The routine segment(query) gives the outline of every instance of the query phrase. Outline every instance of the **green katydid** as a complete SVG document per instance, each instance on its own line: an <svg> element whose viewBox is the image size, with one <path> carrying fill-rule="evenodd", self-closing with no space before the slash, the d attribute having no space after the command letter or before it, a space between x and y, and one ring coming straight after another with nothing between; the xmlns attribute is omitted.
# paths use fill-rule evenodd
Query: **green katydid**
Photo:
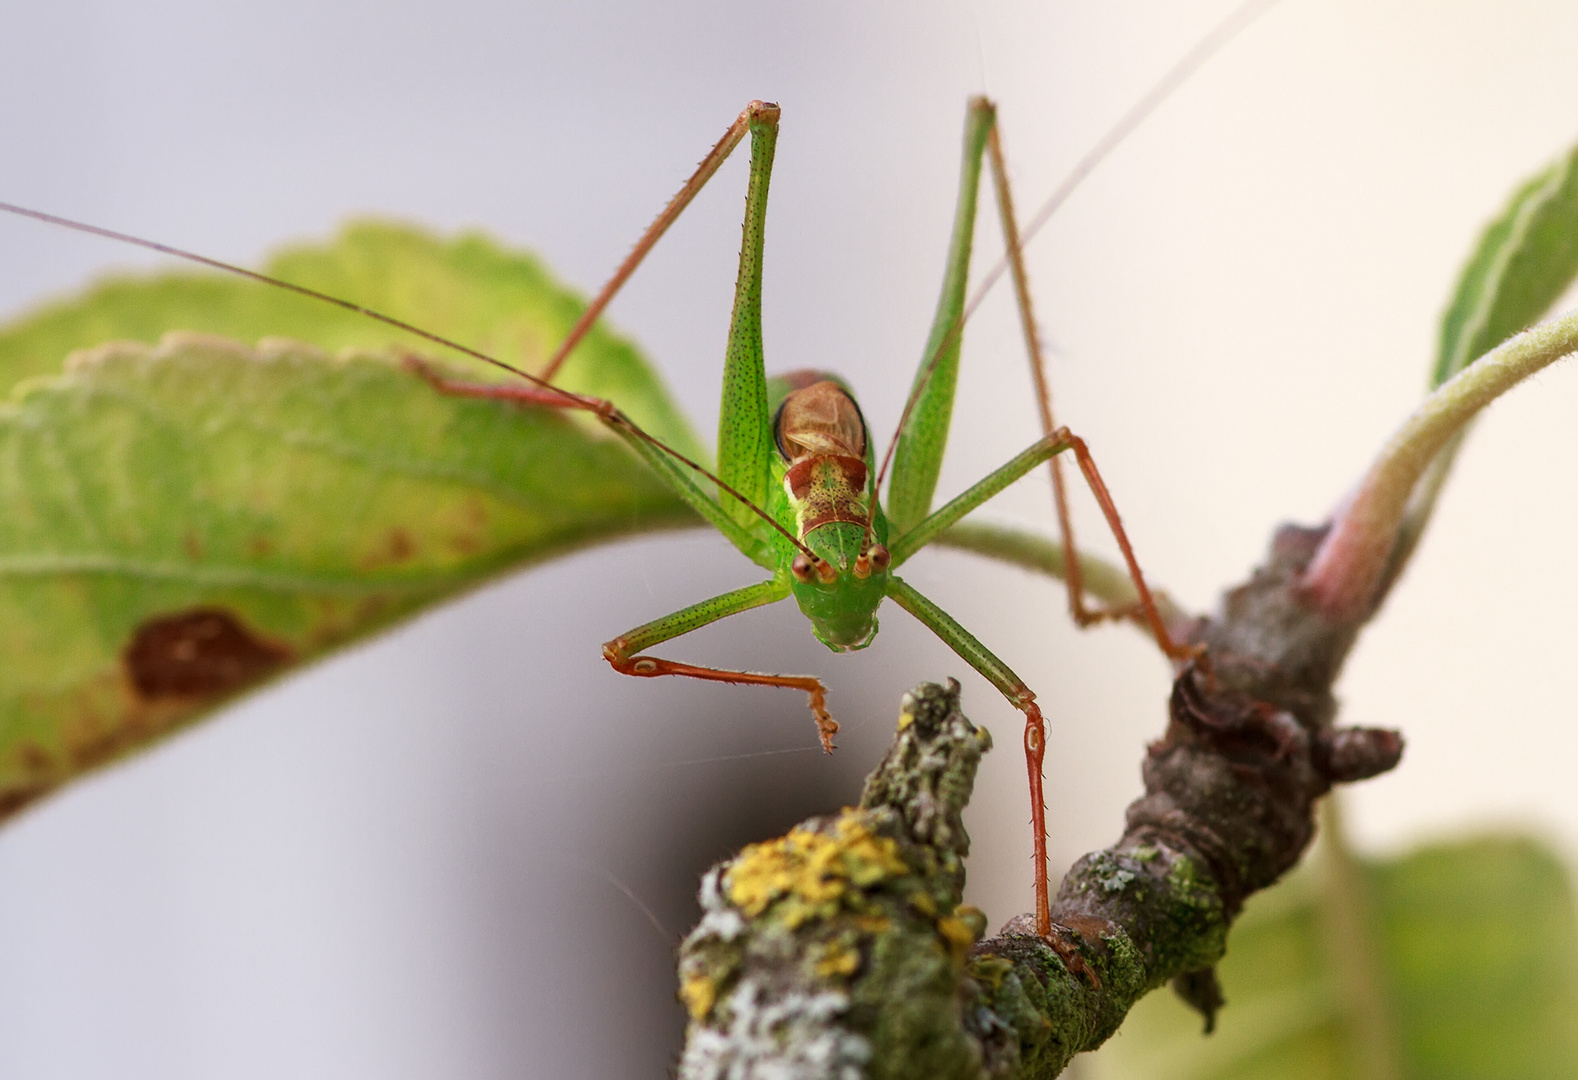
<svg viewBox="0 0 1578 1080"><path fill-rule="evenodd" d="M831 750L836 725L825 708L825 687L817 678L698 667L642 654L644 650L730 615L794 596L817 637L836 652L865 648L877 633L876 610L888 597L922 622L1026 715L1024 741L1032 801L1037 929L1049 937L1042 765L1044 720L1031 689L977 638L895 573L907 559L1010 484L1048 461L1065 553L1074 550L1058 455L1071 449L1120 545L1137 600L1113 612L1087 609L1078 559L1065 559L1071 610L1081 624L1115 615L1143 621L1173 660L1187 660L1193 652L1172 640L1122 529L1116 509L1082 440L1054 424L992 103L977 97L968 110L961 182L941 298L898 431L879 464L859 406L837 378L806 371L769 381L765 374L760 313L766 206L779 114L777 106L754 101L742 112L583 314L541 373L527 374L480 352L359 305L173 248L3 203L0 208L150 248L280 286L359 312L512 372L527 384L480 384L454 380L413 355L409 365L442 392L511 400L523 405L590 411L634 450L692 508L770 576L766 581L701 602L622 634L603 645L604 656L619 673L637 676L681 675L700 679L801 689L809 694L824 748ZM753 143L742 249L724 373L717 473L681 455L634 425L613 403L553 387L556 372L642 259L748 133ZM938 510L932 508L956 386L978 191L984 160L989 159L1040 411L1042 438ZM955 534L951 543L1002 556L1013 538L977 528L972 539ZM877 495L891 465L886 508Z"/></svg>
<svg viewBox="0 0 1578 1080"><path fill-rule="evenodd" d="M1029 686L975 636L895 573L907 559L1014 481L1049 461L1064 551L1075 551L1058 455L1071 449L1119 544L1139 600L1131 609L1098 612L1087 608L1077 559L1067 559L1070 608L1081 625L1114 615L1142 619L1170 659L1188 660L1195 652L1171 638L1127 539L1114 504L1082 439L1054 424L992 103L976 97L968 108L960 189L941 299L898 431L879 465L860 407L835 375L803 371L769 380L765 374L760 311L766 207L779 118L778 106L757 101L747 106L587 310L531 387L452 381L416 359L412 364L440 390L551 406L593 409L659 471L683 498L745 555L773 575L765 581L714 597L640 626L604 643L604 657L621 674L644 677L677 675L706 680L802 689L808 693L824 749L830 751L837 726L826 709L824 684L814 677L707 668L642 654L645 650L728 616L793 596L817 638L835 652L863 649L876 637L878 608L886 598L915 616L1026 715L1024 741L1031 792L1035 856L1035 904L1038 932L1049 937L1042 763L1045 739L1044 719ZM660 446L603 403L576 399L546 386L579 339L659 237L748 132L752 145L744 234L724 371L716 477ZM957 376L979 182L986 157L990 163L1040 410L1043 437L938 510L931 506L946 442ZM712 479L721 497L696 482L683 466ZM878 493L890 464L893 472L885 509Z"/></svg>

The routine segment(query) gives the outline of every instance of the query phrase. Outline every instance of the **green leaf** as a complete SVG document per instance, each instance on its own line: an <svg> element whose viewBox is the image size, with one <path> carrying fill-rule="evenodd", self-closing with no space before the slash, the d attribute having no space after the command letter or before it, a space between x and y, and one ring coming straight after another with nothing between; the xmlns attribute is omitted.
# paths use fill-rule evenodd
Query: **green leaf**
<svg viewBox="0 0 1578 1080"><path fill-rule="evenodd" d="M452 339L530 372L540 369L584 307L584 301L559 285L532 255L504 250L477 232L442 241L416 228L385 222L352 222L328 245L302 244L281 250L260 269L264 273L368 307ZM151 277L111 276L75 298L43 307L0 331L0 394L30 376L58 373L68 353L116 339L154 343L171 330L223 335L251 344L268 337L287 337L326 349L404 347L434 358L439 347L357 314L240 277L204 272L173 272ZM567 362L556 382L566 388L613 400L644 429L688 456L710 457L654 372L635 347L599 324ZM513 377L487 365L456 356L469 377L498 381Z"/></svg>
<svg viewBox="0 0 1578 1080"><path fill-rule="evenodd" d="M105 281L79 301L52 305L0 334L0 373L14 385L0 415L0 814L8 814L88 768L138 747L203 714L234 694L509 569L623 534L697 524L697 519L624 445L586 417L438 393L380 350L395 334L250 282L167 274L149 281ZM579 307L533 261L469 236L445 245L410 230L360 224L329 248L299 248L276 259L271 271L380 307L433 303L432 325L529 363L572 321ZM579 349L574 382L598 389L681 443L690 438L683 420L635 350L604 330ZM61 353L98 337L148 338L181 323L250 337L284 330L343 353L273 338L256 348L193 332L170 335L157 347L121 341L76 354L61 372Z"/></svg>
<svg viewBox="0 0 1578 1080"><path fill-rule="evenodd" d="M1578 1074L1578 925L1572 888L1560 860L1531 839L1492 837L1424 848L1399 859L1368 863L1366 876L1378 922L1379 959L1407 1078L1422 1080L1558 1080ZM1200 1018L1166 991L1153 993L1135 1008L1118 1035L1089 1060L1084 1076L1107 1080L1350 1080L1357 1080L1353 1028L1344 1013L1343 991L1334 975L1329 931L1322 918L1316 870L1302 870L1276 888L1252 898L1232 932L1219 975L1227 1002L1214 1035L1202 1036Z"/></svg>
<svg viewBox="0 0 1578 1080"><path fill-rule="evenodd" d="M1430 382L1434 389L1481 355L1542 317L1578 276L1578 151L1576 147L1521 186L1500 215L1487 226L1462 274L1453 299L1443 315L1437 359Z"/></svg>

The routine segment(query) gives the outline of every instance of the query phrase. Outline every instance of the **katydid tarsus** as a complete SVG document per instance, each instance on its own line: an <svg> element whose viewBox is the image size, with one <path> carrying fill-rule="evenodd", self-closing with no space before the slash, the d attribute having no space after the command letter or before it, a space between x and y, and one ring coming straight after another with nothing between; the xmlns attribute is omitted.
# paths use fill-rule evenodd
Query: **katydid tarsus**
<svg viewBox="0 0 1578 1080"><path fill-rule="evenodd" d="M1050 936L1042 779L1046 726L1034 692L980 640L895 573L906 560L1014 481L1048 462L1064 551L1074 552L1059 455L1071 450L1121 548L1138 601L1121 609L1088 608L1076 559L1067 559L1070 611L1082 625L1115 615L1142 621L1172 660L1188 659L1191 650L1173 641L1122 529L1116 508L1083 441L1053 420L993 104L978 97L968 105L960 186L941 299L897 432L879 463L860 408L836 376L804 371L769 380L765 374L760 311L767 198L779 120L778 106L754 101L741 113L587 309L542 371L532 374L358 305L172 248L18 207L4 209L145 246L317 296L510 370L525 383L463 383L412 354L408 364L442 392L505 399L522 405L589 411L626 442L702 517L772 576L759 583L703 601L614 637L602 649L615 671L634 676L680 675L699 679L799 689L808 694L824 749L831 751L836 726L825 705L826 688L818 678L702 667L646 655L645 650L733 614L794 596L817 638L837 652L863 649L877 634L876 610L888 597L930 629L1025 714L1024 742L1032 805L1037 927ZM556 371L657 240L747 134L752 145L744 234L724 372L717 473L677 453L634 425L613 403L553 387ZM1035 443L937 510L932 503L947 437L967 309L966 294L981 173L989 161L1043 429ZM891 467L886 508L877 495Z"/></svg>

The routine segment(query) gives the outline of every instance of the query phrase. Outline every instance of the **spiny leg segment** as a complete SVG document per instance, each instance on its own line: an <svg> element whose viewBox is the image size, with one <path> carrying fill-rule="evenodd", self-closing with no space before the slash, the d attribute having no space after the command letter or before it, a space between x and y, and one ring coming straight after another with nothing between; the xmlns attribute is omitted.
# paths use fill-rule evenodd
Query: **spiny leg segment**
<svg viewBox="0 0 1578 1080"><path fill-rule="evenodd" d="M542 381L551 382L568 356L590 330L607 306L662 236L726 160L751 129L751 124L770 112L776 118L778 107L754 100L741 113L703 159L692 175L643 234L629 254L589 304L539 374Z"/></svg>
<svg viewBox="0 0 1578 1080"><path fill-rule="evenodd" d="M2 210L162 252L280 287L362 314L521 376L532 388L463 383L445 378L416 358L411 361L434 385L447 392L498 398L553 407L583 409L594 414L675 485L677 492L754 561L769 567L762 542L722 513L723 507L693 480L693 472L716 483L720 501L725 494L781 533L781 527L735 488L700 465L672 452L628 420L611 403L548 386L550 380L639 263L734 148L765 116L776 122L777 107L754 101L744 110L585 311L540 375L534 376L462 344L343 299L159 243L1 202ZM1118 539L1140 600L1138 613L1132 607L1108 612L1091 611L1083 605L1083 579L1072 539L1061 475L1054 456L1052 465L1055 501L1064 542L1063 563L1073 571L1068 575L1071 609L1079 625L1105 617L1143 616L1168 656L1184 660L1194 653L1172 642L1141 574L1110 497L1084 444L1068 431L1054 427L1021 255L992 107L983 98L971 103L972 124L978 113L986 117L1001 214L1008 238L1006 263L1012 270L1042 415L1044 438L1033 451L1054 455L1061 449L1074 448L1082 470ZM1032 695L1018 678L934 605L901 583L894 598L933 628L950 624L956 632L938 634L987 677L1027 715L1026 745L1035 817L1037 860L1037 927L1044 937L1050 934L1046 892L1043 801L1041 797L1041 762L1044 751L1044 726ZM1180 83L1276 0L1246 0L1152 89L1086 157L1031 221L1026 236L1034 233L1087 173ZM630 637L664 622L660 620L605 645L605 656L642 669L628 672L636 675L681 674L721 680L795 686L812 693L815 706L825 692L817 680L703 669L631 655ZM964 321L1005 266L1000 262L979 285L976 295L966 305L962 293L953 304L945 294L939 312L941 331L934 325L933 338L940 339L920 372L900 424L901 434L929 374L941 355L957 345ZM974 188L979 174L980 154L977 143L972 176L968 152L966 164L970 225L966 227L962 262L950 251L949 270L968 270L969 229L973 227ZM972 659L955 642L966 639L985 655ZM871 485L875 492L894 449L892 445ZM810 555L794 536L784 533L790 543ZM716 603L753 590L749 589L704 603ZM772 601L768 598L746 603L737 610ZM996 679L981 663L1001 669ZM920 614L930 607L942 620ZM1001 488L983 494L975 505ZM918 516L925 518L927 507L922 505ZM961 221L956 221L955 234L959 237ZM773 581L752 589L771 588ZM911 552L924 544L912 544Z"/></svg>
<svg viewBox="0 0 1578 1080"><path fill-rule="evenodd" d="M1070 581L1071 606L1080 625L1116 615L1143 618L1168 656L1185 660L1195 652L1171 640L1139 568L1110 495L1083 441L1054 423L991 103L981 99L972 102L963 187L945 289L933 334L933 351L918 376L906 414L926 392L938 360L946 358L946 397L950 399L964 312L963 298L981 157L989 155L1045 434L1039 442L933 515L925 512L941 456L951 401L940 408L942 432L920 451L923 491L911 500L925 517L895 541L895 565L1036 464L1053 460L1054 498L1067 551L1074 551L1062 479L1055 466L1056 454L1071 448L1122 550L1140 602L1138 612L1094 612L1083 604L1083 581L1076 570ZM824 746L829 749L835 726L825 709L825 689L817 679L707 668L635 654L644 648L742 610L784 598L787 589L777 579L693 606L608 642L603 652L616 671L635 676L681 675L708 680L803 689L809 694ZM1026 717L1024 743L1032 804L1037 932L1051 940L1046 858L1043 777L1046 726L1035 697L1021 679L941 609L895 577L888 593L993 683ZM759 162L755 150L738 289L725 393L740 379L736 352L759 350L760 238L772 144L769 131ZM599 312L653 244L746 133L776 121L776 109L765 119L757 102L736 121L593 303ZM744 468L722 465L719 472L747 488L743 494L720 478L710 477L742 505L725 510L682 475L681 494L743 550L767 566L745 527L753 513L762 516ZM613 409L602 402L570 400L555 389L453 382L419 366L425 376L447 392L508 399L523 403L589 409L600 416ZM678 471L672 460L636 439L626 439L665 476ZM556 352L554 364L560 363L590 326L594 311ZM752 454L724 433L722 454Z"/></svg>
<svg viewBox="0 0 1578 1080"><path fill-rule="evenodd" d="M1161 649L1172 661L1187 661L1198 655L1199 649L1173 640L1146 583L1113 500L1083 440L1054 422L1046 366L1032 305L1012 196L998 129L994 124L986 142L1020 320L1035 388L1039 417L1045 436L1063 438L1075 453L1076 461L1119 546L1139 597L1137 607L1093 608L1087 606L1083 577L1077 556L1066 558L1066 584L1072 618L1082 627L1115 618L1132 618L1147 623ZM1065 553L1077 552L1060 459L1053 457L1049 463L1055 511Z"/></svg>
<svg viewBox="0 0 1578 1080"><path fill-rule="evenodd" d="M976 670L988 679L1026 718L1023 740L1029 783L1032 816L1035 913L1038 934L1059 948L1050 923L1044 788L1045 721L1032 691L1013 671L947 613L896 576L889 583L887 594L924 624ZM1014 482L1066 450L1073 450L1078 457L1084 450L1083 443L1062 428L1042 438L938 510L893 543L891 549L892 566L897 567L926 544Z"/></svg>
<svg viewBox="0 0 1578 1080"><path fill-rule="evenodd" d="M1053 501L1066 558L1066 580L1071 616L1082 627L1110 618L1141 618L1148 625L1161 649L1175 663L1198 658L1204 649L1174 640L1159 613L1109 491L1083 439L1055 423L1051 405L1051 393L1032 305L999 130L994 122L987 135L987 147L1007 257L1012 274L1016 302L1029 359L1052 483ZM1139 598L1139 608L1093 610L1086 605L1084 586L1058 451L1070 449L1118 544ZM1045 747L1045 726L1039 710L1025 709L1027 719L1024 744L1031 791L1037 933L1044 939L1052 939L1048 894L1043 767Z"/></svg>

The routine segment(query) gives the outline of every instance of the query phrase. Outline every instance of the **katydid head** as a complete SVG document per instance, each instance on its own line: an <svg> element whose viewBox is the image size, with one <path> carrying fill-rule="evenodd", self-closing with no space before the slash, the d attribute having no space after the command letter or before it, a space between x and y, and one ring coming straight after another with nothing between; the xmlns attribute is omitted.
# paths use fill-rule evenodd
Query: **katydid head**
<svg viewBox="0 0 1578 1080"><path fill-rule="evenodd" d="M878 543L863 549L864 524L832 522L812 530L806 537L807 544L817 557L814 561L799 554L791 565L791 590L799 606L812 625L813 634L829 648L839 652L863 649L874 639L878 627L876 612L886 593L890 560L886 547Z"/></svg>

